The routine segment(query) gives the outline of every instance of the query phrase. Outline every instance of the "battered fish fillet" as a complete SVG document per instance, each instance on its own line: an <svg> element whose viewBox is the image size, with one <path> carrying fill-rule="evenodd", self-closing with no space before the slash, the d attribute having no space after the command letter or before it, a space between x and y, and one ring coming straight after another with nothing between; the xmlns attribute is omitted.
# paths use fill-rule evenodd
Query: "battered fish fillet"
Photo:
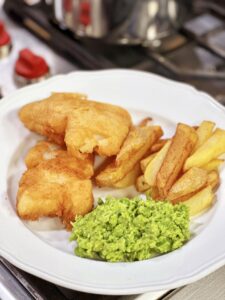
<svg viewBox="0 0 225 300"><path fill-rule="evenodd" d="M41 135L48 137L50 141L52 141L60 145L64 145L64 139L65 131L67 123L67 117L68 115L74 107L78 107L81 105L82 101L86 102L87 97L81 94L63 93L53 93L51 96L43 100L30 103L22 107L19 113L20 120L22 121L27 128Z"/></svg>
<svg viewBox="0 0 225 300"><path fill-rule="evenodd" d="M121 147L121 145L128 133L130 125L130 120L122 115L117 113L116 115L114 111L109 110L99 107L81 107L77 109L72 111L68 118L68 120L65 137L65 142L67 146L67 151L72 155L76 155L77 151L84 153L91 153L95 152L102 156L112 156L118 153Z"/></svg>
<svg viewBox="0 0 225 300"><path fill-rule="evenodd" d="M131 129L120 151L114 160L105 167L96 177L96 182L98 186L113 187L115 183L119 181L125 177L145 155L149 150L154 143L162 136L163 132L160 126L143 126L141 127L135 127Z"/></svg>
<svg viewBox="0 0 225 300"><path fill-rule="evenodd" d="M77 215L83 215L89 212L93 207L92 184L90 179L93 175L94 171L93 166L93 155L86 155L86 159L80 159L70 156L67 151L52 143L46 141L42 141L37 143L28 153L25 160L28 169L23 175L20 181L17 197L17 210L18 214L22 219L31 220L36 220L41 217L60 217L68 229L70 229L70 222L74 220Z"/></svg>
<svg viewBox="0 0 225 300"><path fill-rule="evenodd" d="M25 163L28 169L31 168L35 167L41 162L44 160L47 160L52 159L56 157L56 153L63 151L64 152L63 148L58 145L55 144L47 141L39 141L35 146L30 149L25 158Z"/></svg>
<svg viewBox="0 0 225 300"><path fill-rule="evenodd" d="M83 154L84 157L81 159L72 156L68 154L66 150L62 148L55 144L45 141L40 141L32 148L30 150L25 158L25 162L28 169L35 167L44 161L56 159L54 160L62 167L68 168L74 171L77 176L82 179L90 179L94 174L94 159L92 154Z"/></svg>
<svg viewBox="0 0 225 300"><path fill-rule="evenodd" d="M85 153L91 153L94 151L101 155L108 156L116 155L119 152L120 148L128 133L131 125L131 118L128 112L120 107L95 101L87 100L86 96L78 94L64 93L53 93L49 98L26 105L21 109L19 115L21 120L27 128L42 135L46 136L50 140L60 145L64 145L64 137L69 153L74 156L78 156L80 152Z"/></svg>
<svg viewBox="0 0 225 300"><path fill-rule="evenodd" d="M67 229L71 228L70 222L75 220L76 216L80 215L84 215L92 210L93 206L92 183L90 179L81 179L77 177L73 170L61 166L58 162L57 159L42 162L36 167L27 170L22 177L19 184L19 188L17 196L17 212L20 217L25 220L36 220L42 217L60 217L63 223L66 225Z"/></svg>

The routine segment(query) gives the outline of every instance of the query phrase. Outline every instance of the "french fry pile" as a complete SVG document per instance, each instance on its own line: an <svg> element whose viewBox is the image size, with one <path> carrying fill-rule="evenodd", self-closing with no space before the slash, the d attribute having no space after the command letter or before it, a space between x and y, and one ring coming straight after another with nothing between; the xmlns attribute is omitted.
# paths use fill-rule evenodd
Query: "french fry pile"
<svg viewBox="0 0 225 300"><path fill-rule="evenodd" d="M223 161L220 157L225 151L225 130L217 128L214 131L215 123L208 121L203 121L197 129L184 124L178 123L175 134L171 139L165 140L161 140L154 145L157 150L145 158L141 160L140 165L142 173L137 179L136 183L136 187L139 192L147 192L151 195L153 199L160 200L166 199L174 203L182 202L189 207L190 215L193 216L201 213L211 206L215 197L215 191L219 184L220 180L218 171Z"/></svg>

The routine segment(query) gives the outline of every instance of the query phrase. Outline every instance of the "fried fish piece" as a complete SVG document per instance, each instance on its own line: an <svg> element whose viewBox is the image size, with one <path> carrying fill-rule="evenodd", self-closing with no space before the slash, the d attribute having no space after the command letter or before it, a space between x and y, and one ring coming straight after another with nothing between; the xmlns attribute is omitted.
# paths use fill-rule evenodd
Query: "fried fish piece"
<svg viewBox="0 0 225 300"><path fill-rule="evenodd" d="M52 159L56 157L56 153L58 153L58 151L64 151L63 148L62 148L56 144L46 141L38 141L36 145L29 150L25 158L25 163L27 167L28 168L32 168L37 166L41 161L46 160Z"/></svg>
<svg viewBox="0 0 225 300"><path fill-rule="evenodd" d="M96 181L97 185L110 187L112 186L126 176L143 157L153 144L162 136L163 132L160 126L143 126L141 127L136 127L132 128L127 137L119 153L114 160L103 169L96 177Z"/></svg>
<svg viewBox="0 0 225 300"><path fill-rule="evenodd" d="M25 158L25 162L28 169L35 167L41 163L41 162L50 160L54 160L62 167L69 168L74 171L79 178L90 179L94 174L94 159L92 154L83 154L83 158L73 156L69 155L65 149L53 143L46 141L39 141L34 147L30 149Z"/></svg>
<svg viewBox="0 0 225 300"><path fill-rule="evenodd" d="M128 112L119 106L88 100L86 96L81 94L65 93L54 93L46 99L25 105L19 112L19 116L21 120L27 128L46 137L50 140L60 145L64 144L65 133L66 135L66 143L70 154L77 155L81 152L91 153L95 150L98 154L107 156L116 155L128 133L131 125L131 118ZM74 136L75 132L78 138L77 142Z"/></svg>
<svg viewBox="0 0 225 300"><path fill-rule="evenodd" d="M112 156L118 153L122 144L128 133L131 124L129 116L124 115L119 112L117 113L113 110L102 107L94 106L96 107L79 107L72 111L68 117L67 128L66 126L65 143L66 143L68 152L72 155L76 155L77 151L84 153L91 153L95 152L102 156Z"/></svg>
<svg viewBox="0 0 225 300"><path fill-rule="evenodd" d="M87 96L81 94L71 93L52 93L49 97L43 100L33 102L28 104L24 106L20 109L19 114L20 119L28 129L46 137L50 140L60 145L64 145L64 138L68 115L74 107L79 107L84 100L86 104Z"/></svg>
<svg viewBox="0 0 225 300"><path fill-rule="evenodd" d="M20 181L17 197L17 212L20 217L25 220L36 220L42 217L60 217L62 221L68 229L71 227L70 222L74 221L77 215L84 215L92 210L93 206L92 184L91 180L79 178L73 170L62 164L58 158L40 162L36 167L29 169L24 173Z"/></svg>

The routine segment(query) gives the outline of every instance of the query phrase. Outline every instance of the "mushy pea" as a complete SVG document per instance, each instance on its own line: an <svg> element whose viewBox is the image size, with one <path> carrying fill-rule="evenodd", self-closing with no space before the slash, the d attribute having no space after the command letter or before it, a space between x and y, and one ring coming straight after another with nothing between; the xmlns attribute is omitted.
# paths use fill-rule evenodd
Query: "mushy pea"
<svg viewBox="0 0 225 300"><path fill-rule="evenodd" d="M105 202L100 200L98 206L90 213L82 217L78 217L73 224L73 228L70 240L77 240L77 246L75 249L75 254L81 257L103 260L113 262L126 262L149 259L154 256L172 251L180 247L190 238L189 223L189 215L188 208L182 204L173 205L165 201L154 201L150 199L144 200L138 197L132 199L107 197Z"/></svg>

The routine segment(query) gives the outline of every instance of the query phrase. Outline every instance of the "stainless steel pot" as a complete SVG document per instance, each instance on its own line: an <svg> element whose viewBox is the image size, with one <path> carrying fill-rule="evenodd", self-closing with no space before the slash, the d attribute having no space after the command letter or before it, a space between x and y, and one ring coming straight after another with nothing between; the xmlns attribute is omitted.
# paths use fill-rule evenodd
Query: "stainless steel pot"
<svg viewBox="0 0 225 300"><path fill-rule="evenodd" d="M79 37L87 37L99 39L104 39L111 43L130 44L145 44L152 43L152 41L157 40L169 35L179 24L184 14L184 6L180 0L54 0L54 16L59 25L72 31Z"/></svg>
<svg viewBox="0 0 225 300"><path fill-rule="evenodd" d="M128 18L134 4L134 0L54 0L54 15L56 20L60 25L73 31L76 35L80 37L103 38L109 35L113 27L118 25Z"/></svg>

